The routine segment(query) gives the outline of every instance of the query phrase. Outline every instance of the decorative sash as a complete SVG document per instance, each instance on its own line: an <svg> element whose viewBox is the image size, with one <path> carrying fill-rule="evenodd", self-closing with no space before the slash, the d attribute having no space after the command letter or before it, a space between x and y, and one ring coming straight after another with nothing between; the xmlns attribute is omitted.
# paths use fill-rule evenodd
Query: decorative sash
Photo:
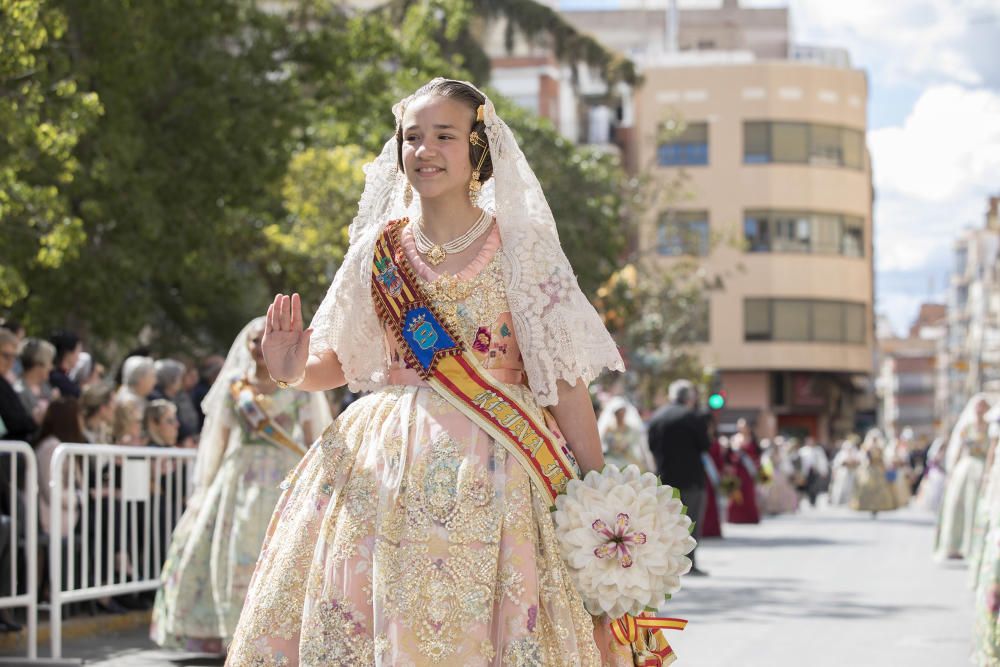
<svg viewBox="0 0 1000 667"><path fill-rule="evenodd" d="M230 384L230 392L237 410L254 434L270 443L303 456L306 452L306 448L289 435L283 428L272 419L258 401L256 392L246 379L238 379Z"/></svg>
<svg viewBox="0 0 1000 667"><path fill-rule="evenodd" d="M719 471L710 455L707 453L702 453L701 458L706 474L713 489L718 489L721 481L721 477Z"/></svg>
<svg viewBox="0 0 1000 667"><path fill-rule="evenodd" d="M741 463L752 479L757 477L758 470L757 466L747 452L739 451L739 457Z"/></svg>
<svg viewBox="0 0 1000 667"><path fill-rule="evenodd" d="M377 312L399 341L406 361L440 396L505 447L528 473L533 482L553 504L570 480L578 478L572 455L536 412L521 404L508 387L491 376L438 315L421 288L404 255L399 236L408 219L389 221L376 244L372 264L372 294ZM677 659L662 634L662 628L683 629L686 621L652 618L644 615L637 618L626 616L612 622L612 632L618 642L631 648L638 667L662 667Z"/></svg>
<svg viewBox="0 0 1000 667"><path fill-rule="evenodd" d="M399 233L408 220L404 218L389 223L376 244L372 266L372 292L377 311L391 329L401 345L406 360L428 384L453 406L499 442L521 462L538 488L551 500L564 490L569 480L577 477L571 454L545 424L544 419L521 404L507 386L494 379L467 350L465 346L437 314L422 291L406 260L399 242Z"/></svg>

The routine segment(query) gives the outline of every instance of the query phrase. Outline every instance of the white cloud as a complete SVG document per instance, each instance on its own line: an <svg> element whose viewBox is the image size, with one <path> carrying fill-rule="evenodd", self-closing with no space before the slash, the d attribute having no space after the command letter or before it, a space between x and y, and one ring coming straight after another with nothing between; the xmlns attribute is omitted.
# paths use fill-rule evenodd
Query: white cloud
<svg viewBox="0 0 1000 667"><path fill-rule="evenodd" d="M885 83L896 84L951 82L972 86L982 85L1000 87L1000 68L997 64L997 38L1000 33L1000 8L994 0L836 0L791 0L787 2L771 0L742 0L746 6L791 6L794 40L848 48L855 63L874 69L874 74Z"/></svg>
<svg viewBox="0 0 1000 667"><path fill-rule="evenodd" d="M925 202L945 202L970 194L984 185L1000 186L1000 94L987 90L967 90L954 85L929 87L921 96L902 126L887 128L870 132L867 140L872 153L876 189L906 196Z"/></svg>
<svg viewBox="0 0 1000 667"><path fill-rule="evenodd" d="M924 92L903 124L868 133L876 187L875 215L877 268L881 271L907 271L931 265L939 267L953 240L963 228L981 225L987 196L1000 190L1000 94L985 90L971 91L952 85L930 87Z"/></svg>

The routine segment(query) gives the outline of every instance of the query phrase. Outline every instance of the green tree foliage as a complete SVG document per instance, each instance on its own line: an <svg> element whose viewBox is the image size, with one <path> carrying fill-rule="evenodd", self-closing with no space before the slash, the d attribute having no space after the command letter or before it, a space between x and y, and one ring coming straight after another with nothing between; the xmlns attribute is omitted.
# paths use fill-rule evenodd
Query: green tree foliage
<svg viewBox="0 0 1000 667"><path fill-rule="evenodd" d="M284 268L288 282L297 286L299 291L314 298L312 305L316 306L344 257L348 244L348 227L356 212L356 205L364 186L363 165L375 158L358 146L351 144L332 148L307 148L293 157L282 190L287 216L283 222L275 222L264 229L271 247L283 250L291 258Z"/></svg>
<svg viewBox="0 0 1000 667"><path fill-rule="evenodd" d="M632 384L629 388L645 407L650 408L657 404L671 381L682 378L700 382L703 374L702 365L694 345L705 340L708 333L708 300L710 291L721 286L706 279L692 260L680 260L664 271L648 262L630 263L615 273L598 289L595 304L609 330L623 352Z"/></svg>
<svg viewBox="0 0 1000 667"><path fill-rule="evenodd" d="M66 32L66 18L62 13L32 0L0 0L0 232L4 241L0 245L0 307L9 307L37 291L33 279L36 274L54 272L78 257L85 242L83 222L73 209L64 191L79 174L81 166L72 151L102 111L96 94L81 91L70 71L67 57L52 45Z"/></svg>
<svg viewBox="0 0 1000 667"><path fill-rule="evenodd" d="M435 75L469 78L464 53L441 48L468 34L469 0L437 0L367 13L350 13L334 0L310 0L266 5L250 0L173 0L167 3L136 3L129 0L23 0L12 4L35 9L29 20L46 28L45 39L24 37L22 50L38 59L59 52L61 77L48 68L15 66L8 35L31 35L30 29L4 29L0 66L6 87L39 70L35 117L15 118L0 99L0 119L7 144L17 143L22 157L0 157L4 187L13 178L50 199L46 212L35 203L17 216L2 198L4 228L34 240L0 249L4 266L17 270L21 287L8 289L4 303L35 331L73 325L90 338L131 344L144 329L163 350L221 346L278 291L300 291L308 308L316 308L346 250L346 233L364 183L360 166L378 153L395 128L391 105ZM532 115L506 105L502 106L550 197L564 243L585 288L593 291L613 270L619 235L611 234L619 208L620 169L613 157L573 145ZM53 153L59 159L26 172L46 119ZM596 234L608 237L607 243L588 242Z"/></svg>
<svg viewBox="0 0 1000 667"><path fill-rule="evenodd" d="M295 128L301 115L290 79L281 76L280 50L288 41L289 28L283 20L258 12L251 3L226 0L180 0L168 3L134 3L127 0L95 0L84 3L67 1L58 3L70 22L59 47L71 55L73 72L83 86L98 93L106 113L75 149L82 173L64 189L83 225L86 242L80 253L56 270L40 267L28 276L39 297L20 305L36 321L53 327L69 323L96 339L131 338L146 325L172 339L201 331L228 334L245 316L256 279L246 261L269 215L273 215Z"/></svg>

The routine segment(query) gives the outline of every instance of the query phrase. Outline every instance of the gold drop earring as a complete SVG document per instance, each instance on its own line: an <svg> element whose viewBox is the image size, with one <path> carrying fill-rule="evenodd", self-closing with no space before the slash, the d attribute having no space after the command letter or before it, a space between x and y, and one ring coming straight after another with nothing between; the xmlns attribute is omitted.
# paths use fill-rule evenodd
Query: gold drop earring
<svg viewBox="0 0 1000 667"><path fill-rule="evenodd" d="M411 206L413 199L413 192L411 184L407 179L404 189L403 194L403 203L405 208L409 208Z"/></svg>
<svg viewBox="0 0 1000 667"><path fill-rule="evenodd" d="M489 153L489 147L487 142L479 136L478 132L474 131L470 134L470 143L474 146L482 148L483 152L480 157L477 166L473 169L471 178L469 184L469 198L473 206L477 206L482 185L480 181L481 170L486 157Z"/></svg>
<svg viewBox="0 0 1000 667"><path fill-rule="evenodd" d="M473 206L478 206L478 201L480 192L482 185L479 180L480 175L478 171L473 171L469 186L469 198Z"/></svg>

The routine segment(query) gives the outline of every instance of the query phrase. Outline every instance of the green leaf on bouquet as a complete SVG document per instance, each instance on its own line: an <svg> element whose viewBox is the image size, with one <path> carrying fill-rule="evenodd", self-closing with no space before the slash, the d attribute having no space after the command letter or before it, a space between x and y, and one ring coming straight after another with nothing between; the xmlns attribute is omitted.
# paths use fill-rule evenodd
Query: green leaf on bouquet
<svg viewBox="0 0 1000 667"><path fill-rule="evenodd" d="M672 495L673 499L680 499L681 495L679 489L673 487L672 491Z"/></svg>

